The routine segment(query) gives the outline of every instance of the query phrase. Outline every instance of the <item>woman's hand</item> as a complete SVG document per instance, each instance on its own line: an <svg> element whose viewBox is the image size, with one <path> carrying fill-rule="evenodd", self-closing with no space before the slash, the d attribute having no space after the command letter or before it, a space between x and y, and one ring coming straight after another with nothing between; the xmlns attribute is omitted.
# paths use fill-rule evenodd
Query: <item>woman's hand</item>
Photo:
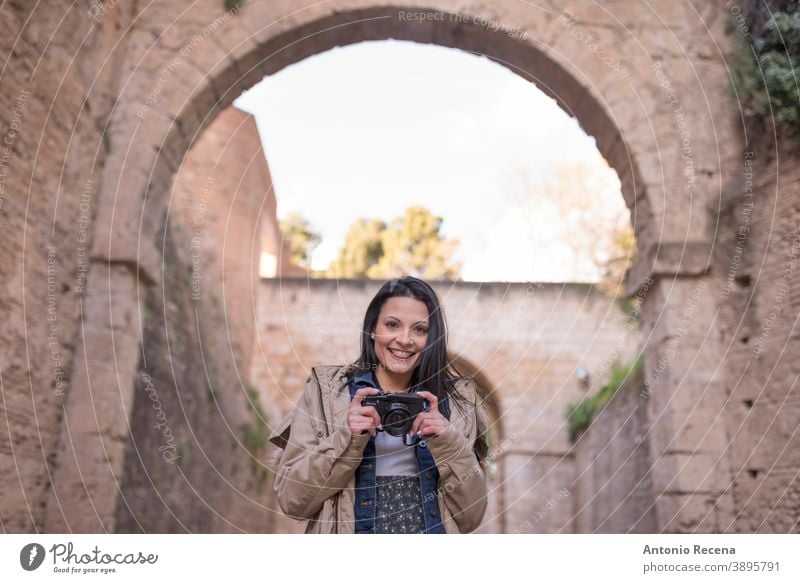
<svg viewBox="0 0 800 583"><path fill-rule="evenodd" d="M375 388L365 387L356 391L348 408L348 425L353 435L360 435L369 432L374 437L376 432L376 428L381 428L381 421L376 408L371 406L363 406L362 402L365 396L379 393L380 391Z"/></svg>
<svg viewBox="0 0 800 583"><path fill-rule="evenodd" d="M418 414L415 419L409 435L416 435L422 438L426 437L437 436L444 432L449 427L449 422L441 413L438 408L438 398L433 394L428 391L419 391L416 393L429 401L429 410Z"/></svg>

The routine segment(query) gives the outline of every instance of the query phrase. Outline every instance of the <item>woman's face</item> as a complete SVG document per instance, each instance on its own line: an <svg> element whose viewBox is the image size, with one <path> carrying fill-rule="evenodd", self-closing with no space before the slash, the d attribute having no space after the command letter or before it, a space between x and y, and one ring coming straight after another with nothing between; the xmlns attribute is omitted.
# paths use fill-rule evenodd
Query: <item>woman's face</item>
<svg viewBox="0 0 800 583"><path fill-rule="evenodd" d="M374 332L375 336L374 345L376 354L380 362L388 371L400 374L412 372L419 363L421 358L419 353L425 347L429 331L428 309L424 303L414 298L406 297L391 297L382 306Z"/></svg>

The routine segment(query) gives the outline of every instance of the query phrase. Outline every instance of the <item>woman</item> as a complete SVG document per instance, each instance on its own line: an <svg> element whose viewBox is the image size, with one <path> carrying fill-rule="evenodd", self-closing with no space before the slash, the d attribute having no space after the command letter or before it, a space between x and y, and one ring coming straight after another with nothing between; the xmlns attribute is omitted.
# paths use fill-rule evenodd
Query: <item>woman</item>
<svg viewBox="0 0 800 583"><path fill-rule="evenodd" d="M308 520L306 533L461 533L474 531L483 519L487 504L485 468L487 423L475 383L469 378L453 376L448 358L446 324L438 298L428 283L411 276L386 282L371 301L364 318L359 359L346 366L314 366L296 408L269 437L271 442L283 449L273 484L281 510L292 518ZM362 404L365 396L382 394L415 393L427 401L429 409L416 415L407 436L393 436L384 431L376 407Z"/></svg>

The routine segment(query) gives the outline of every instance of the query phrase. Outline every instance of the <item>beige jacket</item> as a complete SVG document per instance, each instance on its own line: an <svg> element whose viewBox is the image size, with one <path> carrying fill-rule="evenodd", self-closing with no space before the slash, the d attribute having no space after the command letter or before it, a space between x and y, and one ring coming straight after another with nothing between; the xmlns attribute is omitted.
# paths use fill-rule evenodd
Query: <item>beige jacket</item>
<svg viewBox="0 0 800 583"><path fill-rule="evenodd" d="M287 516L307 522L305 533L353 533L355 473L370 435L352 435L347 422L347 414L350 398L346 377L354 365L314 367L294 411L287 415L270 436L270 442L284 449L277 467L273 485L281 509ZM427 442L440 474L438 487L439 505L446 533L472 532L481 524L487 507L487 490L485 473L473 451L476 435L488 426L482 406L467 406L467 414L463 414L460 407L453 403L449 428L441 435L429 438ZM478 404L474 382L468 378L456 382L456 389L468 399L469 403Z"/></svg>

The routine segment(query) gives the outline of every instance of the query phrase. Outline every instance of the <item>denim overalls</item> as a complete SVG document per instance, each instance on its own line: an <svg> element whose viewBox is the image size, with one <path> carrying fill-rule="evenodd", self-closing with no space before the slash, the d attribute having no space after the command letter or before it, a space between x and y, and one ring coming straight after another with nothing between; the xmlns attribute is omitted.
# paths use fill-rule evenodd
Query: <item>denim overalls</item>
<svg viewBox="0 0 800 583"><path fill-rule="evenodd" d="M374 533L376 507L375 438L371 436L364 450L362 460L356 471L355 497L354 508L356 534ZM445 534L444 526L441 520L437 491L439 475L433 456L427 447L427 441L422 439L414 447L416 455L419 474L421 494L427 534ZM369 387L377 388L378 385L372 371L369 370L353 377L349 384L351 400L358 388ZM445 398L439 401L439 410L449 421L450 415L449 399Z"/></svg>

